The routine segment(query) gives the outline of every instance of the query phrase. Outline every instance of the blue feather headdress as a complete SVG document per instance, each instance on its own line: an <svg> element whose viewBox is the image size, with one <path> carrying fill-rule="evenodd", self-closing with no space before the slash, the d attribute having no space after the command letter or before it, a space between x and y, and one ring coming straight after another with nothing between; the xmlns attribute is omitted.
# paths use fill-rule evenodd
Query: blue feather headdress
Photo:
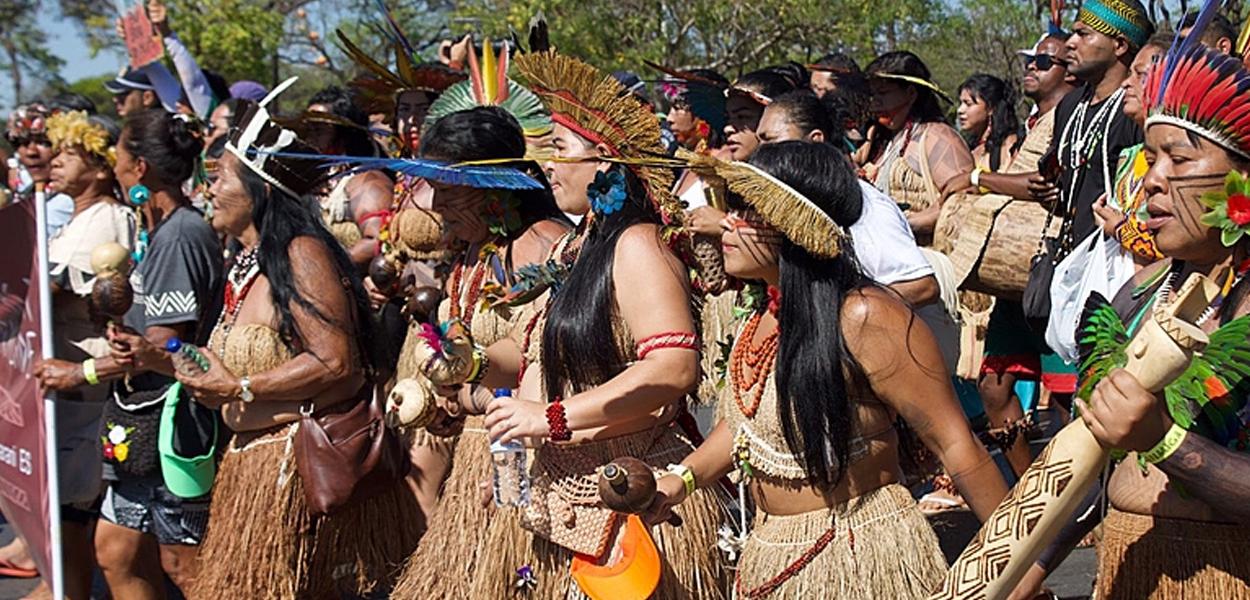
<svg viewBox="0 0 1250 600"><path fill-rule="evenodd" d="M439 183L483 189L532 190L545 188L542 183L520 170L507 166L485 165L469 165L414 158L356 157L336 155L316 155L273 152L273 156L320 160L326 169L344 165L350 168L337 176L375 170L389 170Z"/></svg>

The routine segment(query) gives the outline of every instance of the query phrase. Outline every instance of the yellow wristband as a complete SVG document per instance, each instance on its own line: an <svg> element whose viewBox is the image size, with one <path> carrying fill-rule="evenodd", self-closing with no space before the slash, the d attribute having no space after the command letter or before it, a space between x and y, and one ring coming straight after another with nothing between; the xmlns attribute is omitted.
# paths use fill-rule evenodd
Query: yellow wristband
<svg viewBox="0 0 1250 600"><path fill-rule="evenodd" d="M1157 464L1165 460L1176 452L1186 438L1189 432L1175 423L1174 422L1161 441L1148 451L1140 455L1143 460L1150 464Z"/></svg>
<svg viewBox="0 0 1250 600"><path fill-rule="evenodd" d="M667 468L668 472L679 477L683 482L687 496L692 495L697 487L695 477L693 471L687 466L680 464L670 464Z"/></svg>
<svg viewBox="0 0 1250 600"><path fill-rule="evenodd" d="M91 385L98 385L100 382L97 372L94 358L90 358L82 362L81 366L84 378L87 383Z"/></svg>

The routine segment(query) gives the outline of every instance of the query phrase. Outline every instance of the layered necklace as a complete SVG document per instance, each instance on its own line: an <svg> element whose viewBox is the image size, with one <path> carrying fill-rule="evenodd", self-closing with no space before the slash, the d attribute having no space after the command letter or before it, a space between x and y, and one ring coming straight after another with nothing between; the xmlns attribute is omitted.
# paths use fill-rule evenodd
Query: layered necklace
<svg viewBox="0 0 1250 600"><path fill-rule="evenodd" d="M227 275L226 279L223 309L216 326L222 330L217 338L219 347L213 349L220 356L224 356L225 343L237 319L239 310L260 273L258 244L239 253Z"/></svg>
<svg viewBox="0 0 1250 600"><path fill-rule="evenodd" d="M765 312L760 311L755 313L745 325L730 355L730 375L735 403L742 414L748 418L755 418L767 387L767 383L776 363L780 344L780 325L756 346L753 342ZM743 396L749 395L749 403Z"/></svg>

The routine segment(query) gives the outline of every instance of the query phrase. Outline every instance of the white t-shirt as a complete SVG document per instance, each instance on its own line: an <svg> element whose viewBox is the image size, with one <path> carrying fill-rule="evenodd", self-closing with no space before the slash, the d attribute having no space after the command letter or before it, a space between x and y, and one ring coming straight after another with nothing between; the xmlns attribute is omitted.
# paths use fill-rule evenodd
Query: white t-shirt
<svg viewBox="0 0 1250 600"><path fill-rule="evenodd" d="M861 218L849 228L856 257L865 275L879 284L888 285L918 279L935 273L920 251L908 222L895 201L865 181L859 180L863 198Z"/></svg>

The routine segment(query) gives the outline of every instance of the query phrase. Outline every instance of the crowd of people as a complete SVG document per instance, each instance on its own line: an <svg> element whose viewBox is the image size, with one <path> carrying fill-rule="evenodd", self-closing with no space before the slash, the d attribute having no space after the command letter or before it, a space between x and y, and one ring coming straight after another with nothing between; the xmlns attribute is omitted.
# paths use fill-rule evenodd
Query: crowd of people
<svg viewBox="0 0 1250 600"><path fill-rule="evenodd" d="M147 6L169 60L127 69L106 85L121 121L104 118L87 98L70 94L18 106L7 120L4 206L45 201L55 357L38 363L33 374L55 398L65 598L90 599L97 569L113 598L924 598L940 589L948 567L927 516L963 509L986 521L1035 459L1040 421L1080 421L1116 459L1015 588L1012 599L1051 598L1044 581L1075 547L1096 540L1096 598L1250 598L1250 317L1250 76L1243 33L1210 2L1168 31L1136 0L1086 0L1071 23L1056 22L1021 57L1020 80L973 73L949 96L917 54L889 51L862 67L842 53L730 75L698 68L609 73L551 48L540 27L525 42L445 41L437 62L421 62L392 20L385 27L395 62L379 61L339 32L359 76L318 92L299 110L276 110L289 84L229 83L201 66L173 32L160 2ZM1121 366L1144 316L1166 310L1192 273L1219 289L1194 325L1210 335L1210 347L1174 386L1152 391ZM39 576L22 539L0 549L0 574ZM1109 354L1089 347L1108 339L1122 345Z"/></svg>

